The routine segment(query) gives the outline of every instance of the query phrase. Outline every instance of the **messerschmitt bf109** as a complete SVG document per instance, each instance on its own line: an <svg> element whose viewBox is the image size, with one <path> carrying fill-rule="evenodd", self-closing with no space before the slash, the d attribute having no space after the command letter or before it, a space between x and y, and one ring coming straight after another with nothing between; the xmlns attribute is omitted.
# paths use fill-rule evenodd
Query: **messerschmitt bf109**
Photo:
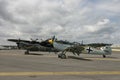
<svg viewBox="0 0 120 80"><path fill-rule="evenodd" d="M105 59L106 55L111 55L112 51L110 45L112 44L97 44L99 43L95 44L88 44L86 45L82 44L78 44L77 42L77 44L64 41L54 41L53 43L53 47L58 50L62 52L59 54L58 53L58 58L65 59L66 59L66 52L72 52L75 56L76 54L79 55L82 53L86 54L101 55L102 55Z"/></svg>
<svg viewBox="0 0 120 80"><path fill-rule="evenodd" d="M58 52L58 50L54 48L53 49L53 44L52 43L54 38L55 38L53 35L53 37L46 40L40 42L36 40L38 40L39 39L34 40L30 39L32 40L28 40L14 39L8 39L8 41L11 41L16 43L18 48L21 49L25 49L25 51L26 49L25 54L29 54L30 51L43 51L52 52L56 52L54 53Z"/></svg>

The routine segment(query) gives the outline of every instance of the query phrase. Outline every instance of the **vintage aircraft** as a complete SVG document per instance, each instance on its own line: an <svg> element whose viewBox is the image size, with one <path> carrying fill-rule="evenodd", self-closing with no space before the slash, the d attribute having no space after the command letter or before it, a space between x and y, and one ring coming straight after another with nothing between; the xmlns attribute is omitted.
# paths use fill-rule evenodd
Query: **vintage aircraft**
<svg viewBox="0 0 120 80"><path fill-rule="evenodd" d="M9 50L11 48L4 46L0 45L0 50Z"/></svg>
<svg viewBox="0 0 120 80"><path fill-rule="evenodd" d="M53 37L46 40L40 42L36 40L38 40L39 39L33 40L31 38L31 41L27 40L15 39L8 39L8 41L16 42L17 45L19 49L25 49L25 51L26 49L25 54L29 54L29 51L41 51L54 52L58 52L58 50L54 48L53 49L53 45L52 42L55 37L53 35Z"/></svg>
<svg viewBox="0 0 120 80"><path fill-rule="evenodd" d="M109 43L108 45L106 44L89 44L89 47L87 43L87 45L79 44L72 43L64 41L54 41L53 44L54 48L55 48L60 51L62 51L62 53L58 54L58 58L65 59L66 59L66 52L72 52L75 56L76 54L79 55L82 53L87 54L102 55L105 59L106 55L111 55L112 51L110 45L109 47Z"/></svg>
<svg viewBox="0 0 120 80"><path fill-rule="evenodd" d="M66 52L72 52L75 56L76 54L79 55L82 53L89 54L103 55L104 59L106 56L106 55L110 55L112 52L110 45L112 44L100 44L102 43L98 44L100 43L93 44L95 43L89 44L82 44L75 42L72 43L68 41L59 40L58 41L55 37L54 35L53 37L48 39L44 41L39 42L39 41L36 40L38 39L34 40L30 40L32 41L27 40L15 39L8 39L8 41L16 42L17 45L20 50L21 48L26 50L25 54L29 54L29 51L43 51L52 52L56 52L54 53L62 51L62 53L58 54L58 57L62 59L65 59L66 57Z"/></svg>

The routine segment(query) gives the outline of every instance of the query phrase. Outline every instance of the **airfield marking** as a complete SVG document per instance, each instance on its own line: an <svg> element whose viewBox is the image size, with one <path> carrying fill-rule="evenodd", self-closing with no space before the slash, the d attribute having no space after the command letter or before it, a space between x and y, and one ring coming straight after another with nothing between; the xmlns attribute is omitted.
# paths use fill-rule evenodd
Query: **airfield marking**
<svg viewBox="0 0 120 80"><path fill-rule="evenodd" d="M49 76L62 75L120 75L120 71L88 71L90 72L86 71L88 72L0 72L0 76Z"/></svg>

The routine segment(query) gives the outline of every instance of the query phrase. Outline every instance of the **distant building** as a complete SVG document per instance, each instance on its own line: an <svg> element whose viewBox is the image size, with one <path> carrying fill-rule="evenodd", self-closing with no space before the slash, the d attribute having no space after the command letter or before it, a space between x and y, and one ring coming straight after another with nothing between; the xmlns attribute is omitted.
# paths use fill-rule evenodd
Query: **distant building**
<svg viewBox="0 0 120 80"><path fill-rule="evenodd" d="M120 47L120 44L114 44L110 47Z"/></svg>
<svg viewBox="0 0 120 80"><path fill-rule="evenodd" d="M0 50L7 50L14 49L18 49L17 46L13 45L0 45Z"/></svg>

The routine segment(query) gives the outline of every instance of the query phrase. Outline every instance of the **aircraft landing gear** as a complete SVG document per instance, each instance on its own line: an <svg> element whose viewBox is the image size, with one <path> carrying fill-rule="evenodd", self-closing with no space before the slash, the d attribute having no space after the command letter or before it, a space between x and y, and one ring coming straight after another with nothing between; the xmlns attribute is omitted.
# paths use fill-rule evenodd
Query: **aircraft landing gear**
<svg viewBox="0 0 120 80"><path fill-rule="evenodd" d="M28 55L29 54L29 50L27 50L26 52L25 50L25 55Z"/></svg>
<svg viewBox="0 0 120 80"><path fill-rule="evenodd" d="M58 58L65 59L66 59L66 55L61 53L62 54L58 54Z"/></svg>
<svg viewBox="0 0 120 80"><path fill-rule="evenodd" d="M106 58L106 55L103 54L103 58Z"/></svg>

